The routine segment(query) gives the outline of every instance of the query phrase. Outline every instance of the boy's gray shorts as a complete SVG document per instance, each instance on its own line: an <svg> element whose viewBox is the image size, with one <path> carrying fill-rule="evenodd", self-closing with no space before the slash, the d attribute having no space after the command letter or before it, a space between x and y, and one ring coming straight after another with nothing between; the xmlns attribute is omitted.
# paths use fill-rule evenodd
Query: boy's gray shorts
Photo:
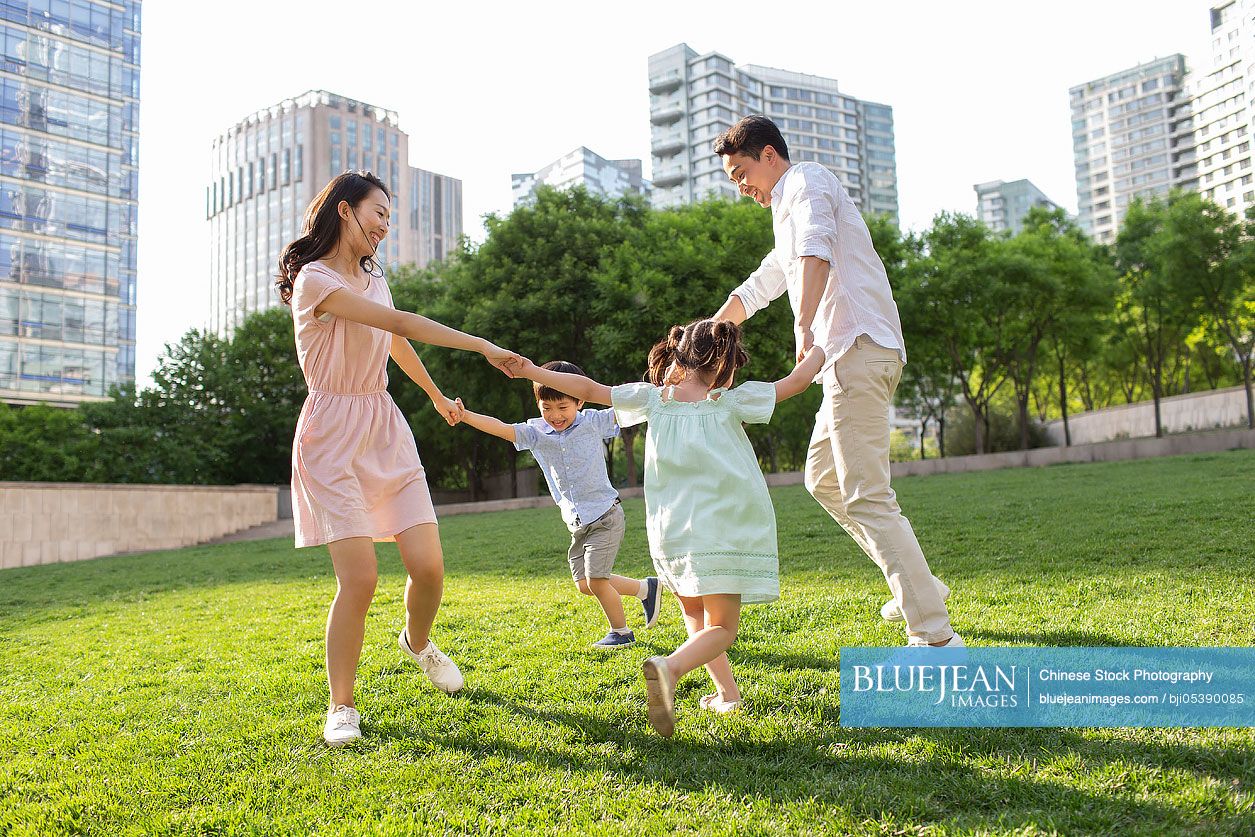
<svg viewBox="0 0 1255 837"><path fill-rule="evenodd" d="M596 520L574 530L568 556L573 579L577 581L587 578L608 578L612 573L613 566L625 532L625 519L621 504L616 501L609 511Z"/></svg>

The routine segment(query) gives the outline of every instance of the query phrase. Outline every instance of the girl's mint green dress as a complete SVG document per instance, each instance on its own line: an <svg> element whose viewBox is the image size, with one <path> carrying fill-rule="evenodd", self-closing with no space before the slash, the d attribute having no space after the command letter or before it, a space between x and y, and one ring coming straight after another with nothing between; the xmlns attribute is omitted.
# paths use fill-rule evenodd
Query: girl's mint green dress
<svg viewBox="0 0 1255 837"><path fill-rule="evenodd" d="M612 387L612 405L621 428L648 421L644 465L644 481L648 536L654 568L665 586L679 596L694 597L710 594L740 594L742 603L766 603L779 598L777 531L774 511L764 478L742 423L767 423L776 403L775 384L749 381L733 389L714 389L704 402L673 401L670 388L660 388L644 382Z"/></svg>

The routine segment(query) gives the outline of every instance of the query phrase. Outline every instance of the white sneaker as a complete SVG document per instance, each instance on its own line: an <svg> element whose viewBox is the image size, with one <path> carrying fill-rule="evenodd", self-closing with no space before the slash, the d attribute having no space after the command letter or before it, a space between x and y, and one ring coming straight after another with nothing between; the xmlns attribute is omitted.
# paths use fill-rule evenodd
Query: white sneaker
<svg viewBox="0 0 1255 837"><path fill-rule="evenodd" d="M326 744L331 747L342 747L362 737L360 726L360 714L355 708L340 704L336 706L328 712L323 734Z"/></svg>
<svg viewBox="0 0 1255 837"><path fill-rule="evenodd" d="M965 642L959 634L954 633L950 639L944 644L939 646L934 646L924 640L916 638L911 638L908 642L908 647L937 648L961 648L966 647Z"/></svg>
<svg viewBox="0 0 1255 837"><path fill-rule="evenodd" d="M446 693L455 693L464 687L464 678L456 664L430 641L422 651L415 652L409 644L406 630L402 629L398 638L399 648L420 666L434 685L440 690Z"/></svg>
<svg viewBox="0 0 1255 837"><path fill-rule="evenodd" d="M719 697L718 693L703 695L699 700L700 707L718 714L728 714L741 711L742 707L742 703L741 699L731 700L724 700Z"/></svg>
<svg viewBox="0 0 1255 837"><path fill-rule="evenodd" d="M899 604L895 598L891 598L880 608L880 615L887 621L896 622L905 620ZM950 588L941 581L934 577L934 581L941 596L944 602L949 599L951 591Z"/></svg>

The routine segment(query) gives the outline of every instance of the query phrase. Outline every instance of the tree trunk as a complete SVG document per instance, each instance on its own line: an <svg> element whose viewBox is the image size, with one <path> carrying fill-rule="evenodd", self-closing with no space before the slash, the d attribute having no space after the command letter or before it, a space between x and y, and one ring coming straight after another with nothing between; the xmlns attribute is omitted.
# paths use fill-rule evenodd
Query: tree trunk
<svg viewBox="0 0 1255 837"><path fill-rule="evenodd" d="M945 458L944 436L945 430L945 425L944 412L938 419L939 457Z"/></svg>
<svg viewBox="0 0 1255 837"><path fill-rule="evenodd" d="M984 447L986 435L983 415L979 409L974 406L972 407L973 415L974 449L975 454L981 454L985 453Z"/></svg>
<svg viewBox="0 0 1255 837"><path fill-rule="evenodd" d="M1157 438L1163 438L1163 433L1161 411L1162 385L1161 374L1157 369L1152 375L1152 391L1154 404L1155 434Z"/></svg>
<svg viewBox="0 0 1255 837"><path fill-rule="evenodd" d="M1067 403L1067 396L1065 366L1062 355L1059 358L1059 380L1060 402L1065 441L1065 446L1071 445Z"/></svg>
<svg viewBox="0 0 1255 837"><path fill-rule="evenodd" d="M518 498L518 470L517 466L518 452L512 451L510 457L511 498Z"/></svg>
<svg viewBox="0 0 1255 837"><path fill-rule="evenodd" d="M1252 357L1248 356L1243 365L1245 390L1248 416L1248 428L1255 429L1255 402L1253 402L1252 385Z"/></svg>
<svg viewBox="0 0 1255 837"><path fill-rule="evenodd" d="M926 430L928 421L927 417L921 421L920 434L920 456L921 460L926 460L926 446L925 442L926 436Z"/></svg>
<svg viewBox="0 0 1255 837"><path fill-rule="evenodd" d="M627 474L627 483L628 487L636 487L637 483L637 474L634 456L634 440L637 432L635 428L623 428L622 433L625 451L625 459Z"/></svg>
<svg viewBox="0 0 1255 837"><path fill-rule="evenodd" d="M1020 435L1019 450L1027 450L1029 446L1029 437L1028 398L1027 393L1021 398L1017 393L1018 409L1019 437Z"/></svg>
<svg viewBox="0 0 1255 837"><path fill-rule="evenodd" d="M481 494L481 489L479 477L479 456L480 446L477 438L472 444L472 453L470 467L468 471L468 485L470 490L472 502L480 500Z"/></svg>
<svg viewBox="0 0 1255 837"><path fill-rule="evenodd" d="M1187 345L1185 353L1184 372L1184 382L1182 394L1189 394L1191 385L1191 351Z"/></svg>

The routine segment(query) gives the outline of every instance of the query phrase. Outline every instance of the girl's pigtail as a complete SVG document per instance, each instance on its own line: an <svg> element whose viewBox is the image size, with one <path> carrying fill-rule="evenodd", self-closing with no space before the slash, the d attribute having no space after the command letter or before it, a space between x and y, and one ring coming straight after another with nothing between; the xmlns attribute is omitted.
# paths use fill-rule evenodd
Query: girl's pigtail
<svg viewBox="0 0 1255 837"><path fill-rule="evenodd" d="M673 326L665 338L659 341L651 348L648 358L647 380L655 386L662 386L666 381L667 374L675 360L676 350L684 334L684 329L679 326Z"/></svg>

